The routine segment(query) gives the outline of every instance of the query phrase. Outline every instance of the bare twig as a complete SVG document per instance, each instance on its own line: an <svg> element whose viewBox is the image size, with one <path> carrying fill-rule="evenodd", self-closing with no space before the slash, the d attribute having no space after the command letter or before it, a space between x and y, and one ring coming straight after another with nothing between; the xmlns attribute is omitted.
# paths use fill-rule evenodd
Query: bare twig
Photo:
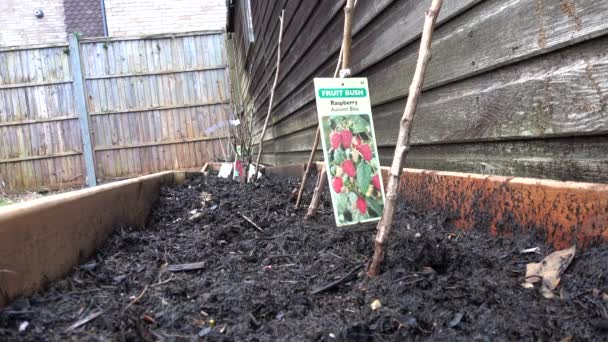
<svg viewBox="0 0 608 342"><path fill-rule="evenodd" d="M242 214L241 215L242 217L254 227L258 230L263 233L265 231L262 228L249 218L246 216Z"/></svg>
<svg viewBox="0 0 608 342"><path fill-rule="evenodd" d="M103 310L97 310L88 315L81 319L80 319L68 327L65 331L68 332L78 328L79 327L93 320L102 314L103 314Z"/></svg>
<svg viewBox="0 0 608 342"><path fill-rule="evenodd" d="M138 302L144 295L148 289L149 287L149 285L146 285L141 293L134 299L129 303L125 309L127 309L132 305Z"/></svg>
<svg viewBox="0 0 608 342"><path fill-rule="evenodd" d="M350 74L350 54L352 39L352 18L354 14L354 9L356 4L356 0L347 0L344 10L345 15L343 36L343 40L340 53L338 60L338 66L340 63L340 58L342 63L342 70L348 70L348 74ZM313 197L307 213L306 218L313 216L318 208L321 196L327 176L323 177L319 177L317 182L323 182L323 184L317 183ZM315 139L316 145L314 145L309 158L309 164L314 157L320 136L320 124L319 122ZM337 65L334 75L334 79L339 71ZM303 179L300 191L301 192L304 185L304 176Z"/></svg>
<svg viewBox="0 0 608 342"><path fill-rule="evenodd" d="M351 56L352 32L352 21L355 4L355 0L347 0L344 10L345 15L343 37L342 48L343 52L342 65L342 69L346 70L350 68Z"/></svg>
<svg viewBox="0 0 608 342"><path fill-rule="evenodd" d="M280 22L280 28L277 47L277 58L275 76L273 84L271 90L267 113L261 135L259 143L259 147L255 165L255 172L253 176L253 182L257 181L259 166L262 152L263 148L263 142L267 128L269 120L271 116L272 110L275 91L277 85L280 68L281 56L281 45L283 32L284 12L285 10L283 9L279 18Z"/></svg>
<svg viewBox="0 0 608 342"><path fill-rule="evenodd" d="M231 116L227 110L224 104L224 98L221 89L220 83L221 82L217 81L218 94L221 105L225 118L228 122L227 129L226 129L228 137L228 142L229 148L228 157L229 159L230 155L230 151L232 151L236 154L235 144L232 138L231 129ZM224 161L228 162L228 159L227 159Z"/></svg>
<svg viewBox="0 0 608 342"><path fill-rule="evenodd" d="M434 28L443 0L433 0L430 9L426 12L424 25L418 59L412 82L410 86L406 106L400 124L400 129L393 160L390 171L386 195L386 203L381 220L378 225L373 259L368 271L369 277L376 277L379 273L380 267L384 259L385 249L392 225L403 162L409 150L411 129L426 70L431 57L431 41Z"/></svg>
<svg viewBox="0 0 608 342"><path fill-rule="evenodd" d="M321 199L321 195L324 187L327 182L327 172L324 166L319 174L316 186L314 191L313 196L306 215L304 219L307 220L314 216L320 204Z"/></svg>
<svg viewBox="0 0 608 342"><path fill-rule="evenodd" d="M320 137L320 127L318 125L311 153L308 160L306 167L303 174L302 179L298 193L296 202L295 209L298 209L300 204L301 199L306 182L309 173L312 167L317 148L319 143Z"/></svg>
<svg viewBox="0 0 608 342"><path fill-rule="evenodd" d="M171 276L169 279L165 280L162 281L155 284L150 285L150 287L154 287L164 285L167 283L171 282L175 280L175 277Z"/></svg>
<svg viewBox="0 0 608 342"><path fill-rule="evenodd" d="M363 266L364 265L360 265L358 266L357 266L353 269L347 274L341 278L320 288L311 291L311 295L319 294L320 293L325 292L345 283L346 283L352 280L352 279Z"/></svg>
<svg viewBox="0 0 608 342"><path fill-rule="evenodd" d="M298 193L296 202L295 209L299 209L299 207L304 188L309 174L312 169L312 167L319 143L320 139L320 125L318 125L313 144L312 148L306 167L303 174L302 179ZM336 78L338 75L342 61L343 47L341 47L333 77Z"/></svg>

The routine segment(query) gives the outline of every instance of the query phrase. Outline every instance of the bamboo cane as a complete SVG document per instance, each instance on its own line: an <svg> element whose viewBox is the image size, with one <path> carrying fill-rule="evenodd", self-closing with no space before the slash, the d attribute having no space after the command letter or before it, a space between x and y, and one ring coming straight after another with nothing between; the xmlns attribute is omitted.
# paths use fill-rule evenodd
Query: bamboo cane
<svg viewBox="0 0 608 342"><path fill-rule="evenodd" d="M352 21L356 0L348 0L344 8L345 18L344 23L343 40L341 49L342 57L342 70L348 70L350 67L351 54L350 53L352 42ZM312 200L305 218L307 219L314 215L320 203L320 198L324 188L327 178L324 166L314 191ZM320 135L320 122L319 124L315 141ZM316 146L311 153L311 158L314 158L314 154L316 150ZM337 73L335 73L333 78L335 78ZM301 187L303 187L302 183Z"/></svg>
<svg viewBox="0 0 608 342"><path fill-rule="evenodd" d="M410 147L410 134L414 117L424 78L428 64L431 58L431 40L436 20L441 8L443 0L433 0L430 8L426 13L417 63L412 82L410 86L406 106L400 122L400 129L393 160L390 170L386 195L386 202L382 217L378 224L373 258L368 271L369 277L376 277L379 273L380 267L384 259L386 246L392 226L401 173L404 160Z"/></svg>
<svg viewBox="0 0 608 342"><path fill-rule="evenodd" d="M280 28L278 40L277 51L277 56L276 69L274 81L272 86L271 91L267 114L259 142L259 146L258 155L256 159L255 172L253 176L254 183L257 179L259 167L263 146L263 142L264 138L272 111L275 90L278 81L278 77L280 69L281 55L281 45L283 32L284 12L285 10L283 9L279 18L280 22Z"/></svg>

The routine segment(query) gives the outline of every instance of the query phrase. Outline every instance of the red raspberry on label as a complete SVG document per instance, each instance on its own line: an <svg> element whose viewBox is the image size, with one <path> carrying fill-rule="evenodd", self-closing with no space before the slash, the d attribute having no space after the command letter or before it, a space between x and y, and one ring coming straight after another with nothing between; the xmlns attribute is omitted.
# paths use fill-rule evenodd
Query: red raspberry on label
<svg viewBox="0 0 608 342"><path fill-rule="evenodd" d="M367 210L367 204L365 198L361 197L359 197L356 202L357 207L361 213L361 214L365 214Z"/></svg>
<svg viewBox="0 0 608 342"><path fill-rule="evenodd" d="M354 163L350 160L345 160L341 165L342 168L344 173L345 173L350 177L355 177L356 175L356 169Z"/></svg>
<svg viewBox="0 0 608 342"><path fill-rule="evenodd" d="M333 188L336 193L340 193L342 189L343 185L343 179L340 177L335 177L332 182Z"/></svg>
<svg viewBox="0 0 608 342"><path fill-rule="evenodd" d="M381 185L379 177L377 174L372 177L372 183L374 187L378 190L381 190Z"/></svg>
<svg viewBox="0 0 608 342"><path fill-rule="evenodd" d="M366 161L370 161L372 157L372 153L371 148L369 145L370 144L363 144L355 146L358 152L359 152Z"/></svg>
<svg viewBox="0 0 608 342"><path fill-rule="evenodd" d="M341 134L337 132L332 132L330 135L330 140L332 148L333 149L337 149L340 145L342 140L341 135Z"/></svg>
<svg viewBox="0 0 608 342"><path fill-rule="evenodd" d="M346 149L347 148L351 145L352 140L353 136L351 131L349 130L344 130L340 132L341 138L342 147Z"/></svg>

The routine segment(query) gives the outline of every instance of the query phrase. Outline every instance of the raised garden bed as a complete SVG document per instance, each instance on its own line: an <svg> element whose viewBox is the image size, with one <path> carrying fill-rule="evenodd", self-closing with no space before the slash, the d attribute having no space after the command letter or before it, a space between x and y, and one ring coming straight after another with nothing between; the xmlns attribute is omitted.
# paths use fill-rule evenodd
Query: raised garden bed
<svg viewBox="0 0 608 342"><path fill-rule="evenodd" d="M325 203L317 218L309 222L302 222L303 213L292 211L290 193L297 183L287 178L264 180L259 186L243 185L213 177L197 177L177 186L164 187L144 230L125 226L116 230L94 256L77 267L66 277L33 296L18 299L0 311L0 340L137 340L194 339L201 336L211 340L447 340L608 340L608 246L588 244L586 251L578 252L562 279L556 299L544 299L536 290L521 288L526 263L540 261L553 247L545 244L546 234L543 230L518 230L511 236L493 237L489 228L477 224L467 231L454 229L454 219L443 213L413 209L402 202L396 216L396 226L383 272L377 279L369 280L362 271L372 253L375 224L343 228L335 227L329 203ZM173 272L171 265L200 262L198 270ZM351 273L350 281L316 294L312 293ZM202 192L210 194L199 217L191 221L192 210L202 208ZM520 254L521 249L540 246L540 254ZM78 327L68 329L82 318L94 318ZM246 220L242 214L263 228L262 233ZM375 310L370 306L376 299L382 304ZM25 322L29 323L22 333L17 330Z"/></svg>

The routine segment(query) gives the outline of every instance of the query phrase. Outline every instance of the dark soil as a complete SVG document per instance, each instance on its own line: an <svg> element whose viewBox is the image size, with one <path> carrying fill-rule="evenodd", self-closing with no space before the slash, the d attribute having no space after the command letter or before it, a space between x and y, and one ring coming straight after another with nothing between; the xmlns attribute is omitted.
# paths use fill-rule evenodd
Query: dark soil
<svg viewBox="0 0 608 342"><path fill-rule="evenodd" d="M301 340L325 341L340 340L372 341L387 340L537 341L608 340L608 247L596 247L577 255L563 277L554 299L544 299L536 289L524 289L521 285L526 263L539 261L551 251L534 233L522 233L515 237L492 238L483 231L453 231L444 215L428 212L417 212L403 205L399 208L389 253L382 275L370 281L362 272L372 252L375 224L369 224L340 228L335 227L330 204L326 202L317 219L303 223L303 212L294 212L290 194L297 182L286 179L264 181L260 186L244 185L210 177L193 179L181 186L164 189L145 230L119 228L93 258L44 291L29 298L22 298L0 311L0 340L70 340L111 341L200 339L252 341ZM203 269L170 273L166 265L203 262ZM320 294L310 293L350 273L352 280ZM200 218L190 221L190 211L201 208L201 192L211 193ZM77 328L66 332L69 326L92 313L100 316ZM520 249L540 246L541 254L519 254ZM265 230L262 234L240 215L246 215ZM382 307L373 311L370 304L378 299ZM29 323L24 332L17 332L23 322Z"/></svg>

